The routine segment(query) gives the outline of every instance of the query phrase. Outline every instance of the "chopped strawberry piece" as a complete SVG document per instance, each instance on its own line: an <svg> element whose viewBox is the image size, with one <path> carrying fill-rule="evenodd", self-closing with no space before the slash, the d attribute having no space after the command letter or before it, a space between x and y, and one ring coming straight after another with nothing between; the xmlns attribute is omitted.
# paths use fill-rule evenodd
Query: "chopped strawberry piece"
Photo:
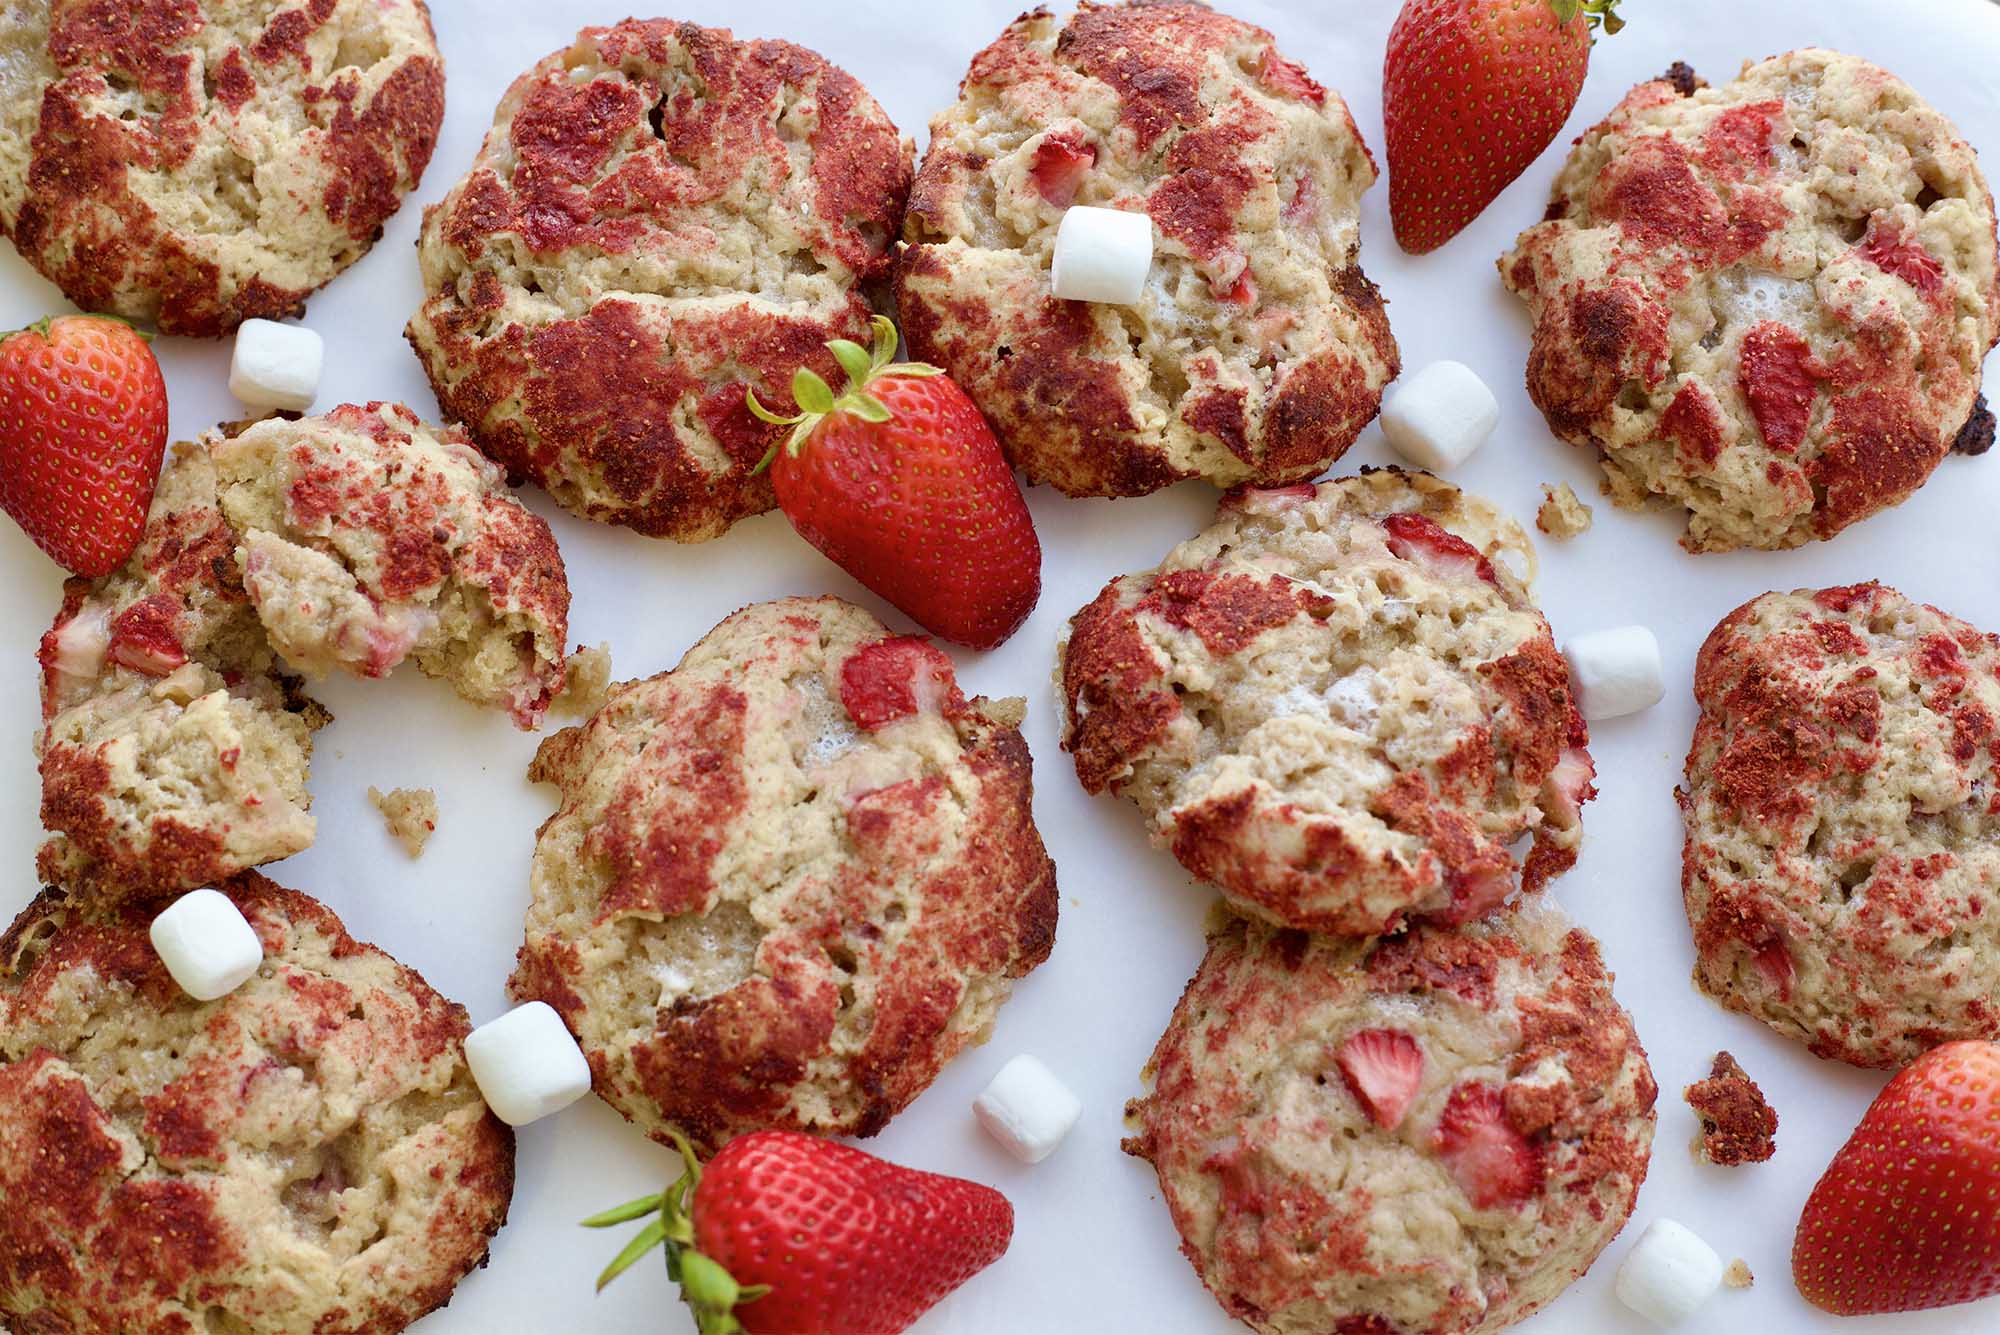
<svg viewBox="0 0 2000 1335"><path fill-rule="evenodd" d="M1902 279L1921 293L1929 295L1938 291L1943 282L1943 270L1939 263L1920 242L1903 236L1897 227L1885 229L1878 225L1871 225L1869 232L1858 248L1860 254L1885 272Z"/></svg>
<svg viewBox="0 0 2000 1335"><path fill-rule="evenodd" d="M1513 867L1509 866L1478 866L1468 869L1451 869L1445 878L1452 899L1449 908L1435 915L1441 921L1452 924L1472 922L1487 915L1502 904L1517 886Z"/></svg>
<svg viewBox="0 0 2000 1335"><path fill-rule="evenodd" d="M37 653L49 690L59 689L64 680L84 680L96 675L103 663L109 644L110 609L102 604L85 602L71 617L44 633Z"/></svg>
<svg viewBox="0 0 2000 1335"><path fill-rule="evenodd" d="M896 636L877 641L860 649L842 666L841 697L843 705L859 727L871 732L902 718L921 712L956 713L966 705L956 683L951 659L925 639L913 636Z"/></svg>
<svg viewBox="0 0 2000 1335"><path fill-rule="evenodd" d="M1501 1090L1488 1084L1466 1083L1453 1090L1439 1123L1435 1146L1451 1174L1475 1208L1518 1207L1540 1191L1545 1173L1541 1153L1507 1121Z"/></svg>
<svg viewBox="0 0 2000 1335"><path fill-rule="evenodd" d="M1421 564L1446 577L1460 578L1474 575L1497 585L1497 576L1491 564L1472 544L1452 533L1427 516L1407 512L1388 515L1380 521L1389 534L1388 545L1391 552L1400 558Z"/></svg>
<svg viewBox="0 0 2000 1335"><path fill-rule="evenodd" d="M1296 98L1310 103L1315 106L1323 106L1326 99L1326 89L1309 76L1304 67L1281 56L1273 49L1267 49L1258 71L1259 82L1268 91L1280 96Z"/></svg>
<svg viewBox="0 0 2000 1335"><path fill-rule="evenodd" d="M1067 207L1073 200L1084 177L1096 162L1095 146L1083 141L1082 131L1070 130L1045 137L1037 147L1030 173L1039 192L1046 201L1059 208Z"/></svg>
<svg viewBox="0 0 2000 1335"><path fill-rule="evenodd" d="M1246 308L1255 304L1257 293L1257 289L1247 264L1228 287L1216 290L1214 294L1217 300L1228 304Z"/></svg>
<svg viewBox="0 0 2000 1335"><path fill-rule="evenodd" d="M1594 762L1586 749L1573 746L1565 749L1546 780L1546 787L1557 817L1568 824L1579 819L1582 805L1596 795Z"/></svg>
<svg viewBox="0 0 2000 1335"><path fill-rule="evenodd" d="M165 676L186 663L189 659L178 638L179 602L173 595L155 594L129 606L111 621L108 655L112 661L149 676Z"/></svg>
<svg viewBox="0 0 2000 1335"><path fill-rule="evenodd" d="M1310 221L1319 209L1321 196L1313 177L1309 175L1301 175L1297 182L1293 193L1282 208L1282 217L1285 222L1296 225Z"/></svg>
<svg viewBox="0 0 2000 1335"><path fill-rule="evenodd" d="M1751 329L1744 337L1740 358L1743 389L1766 443L1771 449L1793 454L1805 438L1823 369L1802 334L1786 325L1767 321Z"/></svg>
<svg viewBox="0 0 2000 1335"><path fill-rule="evenodd" d="M1781 936L1774 934L1769 940L1757 947L1754 961L1757 968L1773 986L1777 988L1782 998L1788 997L1795 972L1788 950Z"/></svg>
<svg viewBox="0 0 2000 1335"><path fill-rule="evenodd" d="M1377 1125L1392 1129L1401 1123L1419 1090L1425 1061L1418 1041L1406 1032L1390 1029L1370 1029L1356 1032L1343 1041L1335 1058L1347 1086Z"/></svg>

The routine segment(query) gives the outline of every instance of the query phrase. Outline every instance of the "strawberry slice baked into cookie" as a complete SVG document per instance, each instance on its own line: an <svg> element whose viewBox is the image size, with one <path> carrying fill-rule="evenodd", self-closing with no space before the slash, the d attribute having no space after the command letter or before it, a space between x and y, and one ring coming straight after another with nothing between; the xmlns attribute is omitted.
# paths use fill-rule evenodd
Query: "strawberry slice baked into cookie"
<svg viewBox="0 0 2000 1335"><path fill-rule="evenodd" d="M1152 1163L1187 1256L1224 1310L1266 1335L1470 1335L1497 1331L1535 1312L1586 1270L1627 1219L1648 1167L1657 1090L1629 1018L1613 997L1596 942L1544 895L1462 929L1427 925L1376 943L1315 937L1216 912L1205 956L1147 1067L1150 1092L1131 1103L1129 1152Z"/></svg>
<svg viewBox="0 0 2000 1335"><path fill-rule="evenodd" d="M1155 571L1116 579L1072 620L1059 663L1064 745L1087 792L1120 792L1140 805L1154 838L1244 912L1304 930L1364 935L1394 930L1411 918L1469 921L1562 872L1576 859L1583 803L1594 794L1587 733L1549 627L1510 562L1532 569L1527 534L1488 505L1429 475L1380 470L1316 486L1233 493L1210 529L1176 548ZM1509 849L1522 835L1533 842L1521 863Z"/></svg>

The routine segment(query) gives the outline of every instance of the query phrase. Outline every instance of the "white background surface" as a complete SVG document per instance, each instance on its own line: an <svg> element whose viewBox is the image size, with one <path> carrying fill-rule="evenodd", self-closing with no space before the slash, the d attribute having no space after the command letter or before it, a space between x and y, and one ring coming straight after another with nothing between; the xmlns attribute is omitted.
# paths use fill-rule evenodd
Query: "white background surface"
<svg viewBox="0 0 2000 1335"><path fill-rule="evenodd" d="M1557 145L1460 238L1422 261L1403 256L1389 235L1384 185L1364 203L1364 265L1385 291L1408 368L1449 356L1477 368L1501 397L1500 432L1455 478L1528 521L1544 481L1567 480L1596 507L1596 528L1567 546L1544 543L1540 596L1559 636L1640 620L1656 629L1666 656L1670 696L1650 713L1593 728L1601 797L1586 811L1587 846L1557 895L1601 939L1662 1084L1656 1155L1632 1225L1585 1280L1521 1330L1542 1335L1646 1330L1610 1296L1611 1269L1645 1221L1670 1214L1755 1270L1754 1290L1722 1293L1685 1328L1703 1332L1967 1332L2000 1327L2000 1300L1921 1316L1839 1321L1807 1308L1788 1282L1789 1239L1805 1194L1884 1078L1820 1061L1695 993L1678 887L1679 822L1671 794L1692 726L1691 659L1705 631L1728 609L1764 590L1880 578L1990 629L2000 629L2000 456L1948 460L1914 500L1823 545L1781 554L1688 557L1667 518L1624 515L1596 496L1593 462L1553 439L1521 389L1528 325L1492 267L1517 231L1537 219L1566 144L1638 81L1683 58L1719 82L1745 59L1815 42L1871 57L1906 76L2000 166L2000 8L1974 0L1633 0L1626 33L1599 44L1578 112ZM1141 501L1072 501L1040 488L1029 496L1046 550L1043 603L1021 633L996 653L954 653L969 691L1028 695L1041 827L1059 868L1063 911L1053 959L1018 987L989 1046L964 1056L869 1149L903 1162L996 1184L1018 1210L1013 1250L918 1326L926 1335L1073 1332L1221 1333L1232 1329L1184 1263L1149 1169L1118 1152L1121 1106L1201 951L1206 893L1145 842L1130 804L1083 796L1057 744L1050 665L1057 628L1113 574L1146 567L1207 520L1215 494L1196 482ZM382 944L484 1020L499 1013L524 910L530 842L553 797L522 777L536 741L408 669L386 683L327 682L317 691L338 717L319 737L312 773L319 846L269 872L330 902L359 937ZM576 1228L575 1219L661 1185L670 1159L595 1099L521 1133L518 1194L489 1268L464 1282L449 1309L418 1324L422 1335L684 1332L691 1329L657 1265L645 1265L594 1300L590 1280L621 1239ZM371 254L311 301L307 320L328 343L322 409L342 401L400 397L434 417L435 402L400 332L420 295L413 251L421 204L439 199L470 161L505 83L584 24L624 17L619 0L431 1L448 68L447 119L429 174ZM747 602L785 594L840 592L905 625L766 515L705 546L681 548L577 521L530 490L523 497L556 526L574 589L573 641L610 641L620 678L662 671L718 619ZM927 117L948 104L968 61L1026 0L681 0L677 16L806 43L860 76L921 148ZM37 786L29 747L35 696L33 646L58 604L59 573L9 524L0 524L0 617L16 630L0 664L0 695L16 703L0 766L0 842L14 862L0 912L31 898ZM1393 0L1283 4L1228 0L1224 8L1274 29L1287 52L1344 95L1380 158L1380 63ZM975 1128L969 1102L1009 1055L1037 1052L1084 1097L1085 1118L1055 1157L1033 1169L1014 1164ZM1781 1111L1780 1153L1766 1166L1727 1170L1693 1165L1685 1149L1694 1121L1677 1093L1722 1045L1734 1051ZM228 345L161 339L176 439L241 413L225 392ZM443 808L438 834L420 862L404 857L364 799L366 786L434 785ZM56 291L0 246L0 329L64 307ZM1339 467L1389 461L1372 426Z"/></svg>

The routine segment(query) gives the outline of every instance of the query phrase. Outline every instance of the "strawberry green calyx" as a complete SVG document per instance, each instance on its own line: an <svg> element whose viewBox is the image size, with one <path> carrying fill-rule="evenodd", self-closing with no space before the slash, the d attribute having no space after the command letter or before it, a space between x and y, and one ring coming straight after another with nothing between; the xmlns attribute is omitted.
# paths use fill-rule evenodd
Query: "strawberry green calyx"
<svg viewBox="0 0 2000 1335"><path fill-rule="evenodd" d="M943 369L926 363L893 361L899 337L893 321L878 314L872 320L873 346L869 350L850 340L834 339L826 344L848 377L847 387L838 397L818 374L803 366L794 373L791 386L797 414L781 417L763 406L752 389L745 391L749 411L762 422L793 427L785 441L772 447L754 469L753 474L769 467L781 449L794 458L821 419L845 411L872 423L888 422L893 414L867 387L883 377L925 377L943 374Z"/></svg>
<svg viewBox="0 0 2000 1335"><path fill-rule="evenodd" d="M1607 35L1616 35L1625 25L1625 21L1615 11L1618 0L1548 0L1559 24L1565 26L1580 14L1584 16L1587 25L1594 30L1600 28Z"/></svg>
<svg viewBox="0 0 2000 1335"><path fill-rule="evenodd" d="M762 1298L770 1291L768 1285L741 1286L721 1264L696 1249L693 1222L689 1210L702 1174L700 1162L686 1140L676 1132L672 1137L685 1165L682 1175L664 1192L633 1201L581 1221L585 1227L604 1228L653 1216L601 1274L595 1287L600 1291L657 1247L664 1247L669 1278L681 1286L683 1299L694 1314L699 1335L740 1335L744 1328L733 1313L736 1306Z"/></svg>

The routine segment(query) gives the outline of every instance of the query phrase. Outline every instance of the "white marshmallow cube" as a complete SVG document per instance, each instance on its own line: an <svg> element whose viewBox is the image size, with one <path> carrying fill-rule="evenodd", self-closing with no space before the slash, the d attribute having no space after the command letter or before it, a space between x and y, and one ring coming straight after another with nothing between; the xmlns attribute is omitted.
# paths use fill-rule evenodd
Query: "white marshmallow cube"
<svg viewBox="0 0 2000 1335"><path fill-rule="evenodd" d="M1432 363L1399 383L1382 407L1379 420L1390 446L1407 461L1431 472L1444 472L1465 462L1498 426L1499 410L1495 396L1475 372L1458 361L1445 360Z"/></svg>
<svg viewBox="0 0 2000 1335"><path fill-rule="evenodd" d="M1652 631L1644 626L1627 626L1589 633L1570 640L1564 647L1580 711L1587 720L1607 719L1637 712L1658 703L1665 695L1660 647Z"/></svg>
<svg viewBox="0 0 2000 1335"><path fill-rule="evenodd" d="M1634 1311L1663 1327L1675 1326L1701 1306L1718 1290L1726 1267L1718 1254L1696 1234L1673 1220L1662 1218L1652 1224L1628 1253L1618 1269L1614 1287L1617 1298Z"/></svg>
<svg viewBox="0 0 2000 1335"><path fill-rule="evenodd" d="M306 327L253 318L245 321L237 329L228 381L230 392L242 403L254 407L303 412L311 407L318 393L323 363L323 341L318 333Z"/></svg>
<svg viewBox="0 0 2000 1335"><path fill-rule="evenodd" d="M589 1065L558 1013L544 1002L529 1002L474 1030L464 1044L469 1067L490 1109L507 1125L519 1127L553 1115L580 1099L592 1087Z"/></svg>
<svg viewBox="0 0 2000 1335"><path fill-rule="evenodd" d="M228 897L213 889L199 889L182 896L153 920L149 933L153 947L176 984L193 999L207 1003L230 994L256 974L263 960L262 944L253 927Z"/></svg>
<svg viewBox="0 0 2000 1335"><path fill-rule="evenodd" d="M1048 1157L1078 1121L1083 1107L1073 1092L1038 1059L1024 1053L1008 1061L974 1102L974 1113L980 1125L1017 1159L1033 1165Z"/></svg>
<svg viewBox="0 0 2000 1335"><path fill-rule="evenodd" d="M1068 207L1061 220L1054 248L1051 277L1053 295L1059 299L1130 305L1140 300L1153 258L1153 231L1151 217L1141 212L1085 206Z"/></svg>

